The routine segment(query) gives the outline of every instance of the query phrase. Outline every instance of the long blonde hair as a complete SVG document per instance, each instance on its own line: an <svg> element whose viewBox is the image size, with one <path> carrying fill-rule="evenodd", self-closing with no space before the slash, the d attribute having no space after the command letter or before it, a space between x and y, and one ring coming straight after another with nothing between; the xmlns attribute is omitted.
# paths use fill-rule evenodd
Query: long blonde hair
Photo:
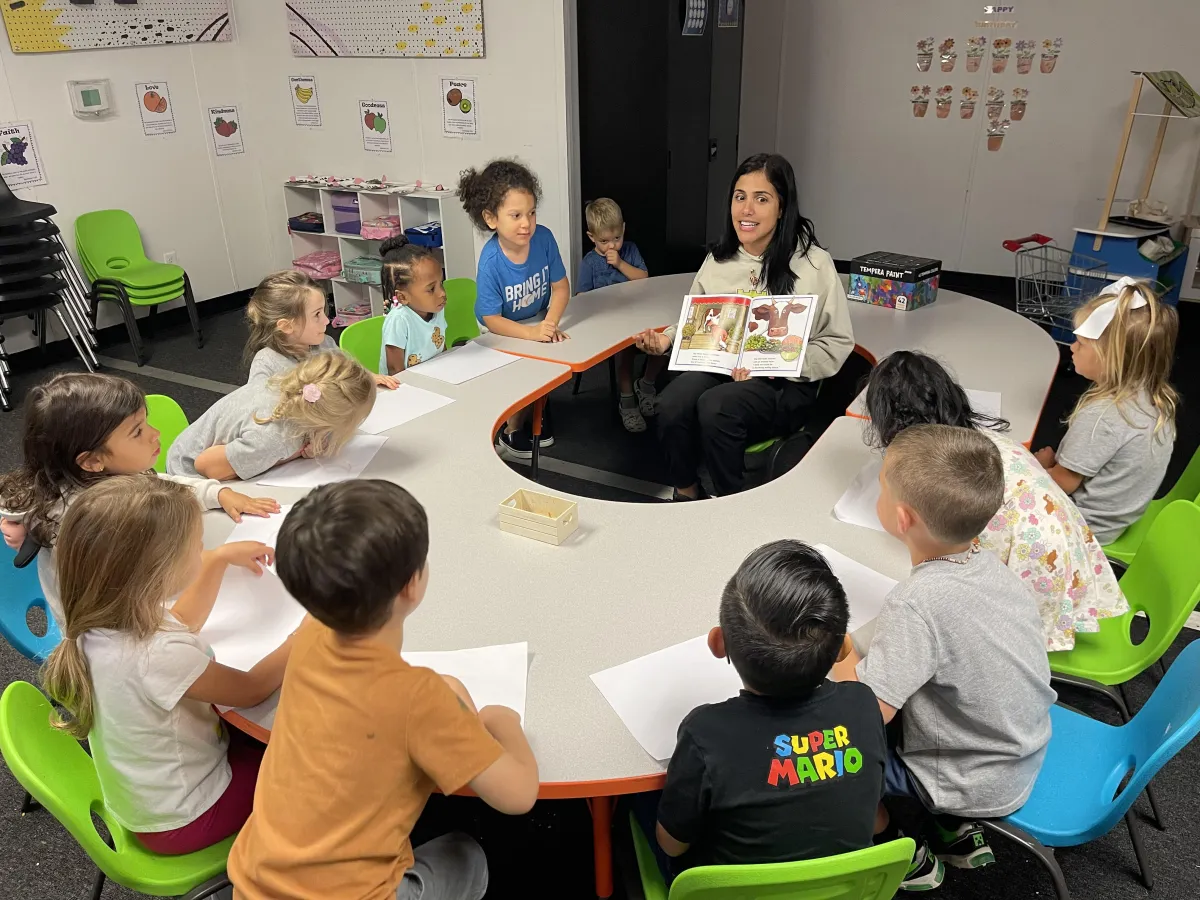
<svg viewBox="0 0 1200 900"><path fill-rule="evenodd" d="M151 475L114 475L84 490L68 509L61 524L55 558L65 623L63 638L44 665L43 682L50 696L70 713L70 719L55 718L53 724L80 739L86 738L94 723L94 688L79 638L92 629L111 629L144 641L163 626L166 599L177 590L185 555L181 553L201 527L201 509L189 487Z"/></svg>
<svg viewBox="0 0 1200 900"><path fill-rule="evenodd" d="M372 410L376 395L374 379L360 363L339 351L330 350L311 355L293 368L272 378L269 384L280 392L280 398L270 417L256 420L261 425L275 420L289 423L304 432L315 456L333 456L341 449Z"/></svg>
<svg viewBox="0 0 1200 900"><path fill-rule="evenodd" d="M1148 282L1124 287L1117 296L1116 314L1094 344L1101 364L1101 374L1080 398L1067 420L1071 423L1084 407L1096 401L1111 401L1129 422L1124 407L1144 393L1148 396L1156 414L1155 435L1159 436L1164 428L1174 422L1179 396L1169 381L1174 359L1178 327L1178 315L1175 308L1161 302ZM1100 295L1076 310L1074 321L1078 328L1100 305L1113 299L1112 295ZM1132 303L1140 297L1147 301L1145 306L1133 308Z"/></svg>
<svg viewBox="0 0 1200 900"><path fill-rule="evenodd" d="M269 348L288 358L300 360L308 353L308 348L295 346L279 327L280 320L303 323L306 303L313 291L323 294L322 288L308 275L295 269L271 274L262 280L252 295L246 309L246 317L250 332L245 351L246 362L250 362L259 350Z"/></svg>

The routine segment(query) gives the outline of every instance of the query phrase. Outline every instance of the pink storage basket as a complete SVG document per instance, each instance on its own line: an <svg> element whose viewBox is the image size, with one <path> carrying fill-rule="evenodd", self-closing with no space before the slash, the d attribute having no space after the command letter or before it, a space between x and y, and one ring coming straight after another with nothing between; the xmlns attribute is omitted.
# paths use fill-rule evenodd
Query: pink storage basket
<svg viewBox="0 0 1200 900"><path fill-rule="evenodd" d="M402 229L399 217L390 215L375 218L361 223L361 237L376 240L384 240L399 235Z"/></svg>

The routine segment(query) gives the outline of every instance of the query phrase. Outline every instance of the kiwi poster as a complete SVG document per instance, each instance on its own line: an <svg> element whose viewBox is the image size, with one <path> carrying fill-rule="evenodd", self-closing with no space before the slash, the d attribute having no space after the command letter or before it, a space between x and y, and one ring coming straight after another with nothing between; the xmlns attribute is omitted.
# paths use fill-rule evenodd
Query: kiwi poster
<svg viewBox="0 0 1200 900"><path fill-rule="evenodd" d="M478 138L478 125L476 105L476 80L468 78L441 78L441 84L443 123L443 136L454 138Z"/></svg>

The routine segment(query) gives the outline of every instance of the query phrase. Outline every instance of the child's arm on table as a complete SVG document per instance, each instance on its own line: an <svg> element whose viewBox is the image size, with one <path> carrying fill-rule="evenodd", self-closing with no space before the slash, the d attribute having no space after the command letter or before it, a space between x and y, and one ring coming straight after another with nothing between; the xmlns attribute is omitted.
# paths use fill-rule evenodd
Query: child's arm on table
<svg viewBox="0 0 1200 900"><path fill-rule="evenodd" d="M831 673L833 681L859 681L858 674L856 668L863 658L854 647L848 634L843 647L843 656L834 665ZM885 724L890 723L897 713L898 709L876 698Z"/></svg>
<svg viewBox="0 0 1200 900"><path fill-rule="evenodd" d="M553 323L557 334L556 340L566 339L568 335L557 328L570 300L570 289L569 280L565 276L552 284L550 303L544 324Z"/></svg>
<svg viewBox="0 0 1200 900"><path fill-rule="evenodd" d="M243 708L254 706L264 701L280 687L294 638L294 633L279 647L246 672L231 668L214 661L210 663L204 671L184 694L186 698L220 706Z"/></svg>
<svg viewBox="0 0 1200 900"><path fill-rule="evenodd" d="M522 728L519 715L507 707L492 705L479 710L479 721L505 751L499 758L468 784L470 788L490 806L503 813L514 815L522 814L530 810L537 798L539 783L537 764Z"/></svg>
<svg viewBox="0 0 1200 900"><path fill-rule="evenodd" d="M204 509L222 509L236 522L240 522L243 514L264 517L279 512L280 508L276 500L264 497L251 497L227 487L222 487L216 479L202 478L185 475L175 475L160 473L159 478L190 486Z"/></svg>
<svg viewBox="0 0 1200 900"><path fill-rule="evenodd" d="M542 322L526 325L506 319L501 314L482 316L483 323L489 332L508 337L539 342L555 342L555 335L559 333L556 325L548 319Z"/></svg>
<svg viewBox="0 0 1200 900"><path fill-rule="evenodd" d="M243 567L260 576L264 566L274 562L274 550L266 545L256 541L243 541L225 544L214 550L203 552L200 574L183 592L171 610L172 614L194 633L202 629L210 614L221 585L226 570L231 564Z"/></svg>

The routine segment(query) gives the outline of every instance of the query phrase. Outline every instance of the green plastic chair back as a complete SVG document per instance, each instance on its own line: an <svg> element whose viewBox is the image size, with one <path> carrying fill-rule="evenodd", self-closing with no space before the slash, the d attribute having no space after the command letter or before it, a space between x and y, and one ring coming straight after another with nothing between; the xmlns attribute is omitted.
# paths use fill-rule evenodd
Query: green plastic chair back
<svg viewBox="0 0 1200 900"><path fill-rule="evenodd" d="M176 265L155 262L147 259L135 219L124 210L103 210L83 214L75 220L75 232L77 249L81 257L87 260L86 266L91 272L92 278L113 278L131 288L140 290L164 287L182 279L184 274L183 269Z"/></svg>
<svg viewBox="0 0 1200 900"><path fill-rule="evenodd" d="M165 473L167 456L173 442L189 424L187 416L177 402L167 395L146 395L147 418L148 424L160 432L160 452L154 468L158 473Z"/></svg>
<svg viewBox="0 0 1200 900"><path fill-rule="evenodd" d="M915 853L915 841L907 838L836 856L798 862L758 865L708 866L685 870L675 878L668 892L647 839L631 815L630 824L645 900L757 900L770 897L785 900L889 900L894 897Z"/></svg>
<svg viewBox="0 0 1200 900"><path fill-rule="evenodd" d="M764 441L749 445L744 452L748 454L755 454L763 452L770 448L780 441L783 438L775 437Z"/></svg>
<svg viewBox="0 0 1200 900"><path fill-rule="evenodd" d="M1103 548L1107 556L1128 565L1132 563L1135 555L1157 517L1168 505L1178 500L1188 500L1200 503L1200 448L1197 448L1185 470L1168 493L1162 498L1151 502L1140 518L1131 525L1111 543Z"/></svg>
<svg viewBox="0 0 1200 900"><path fill-rule="evenodd" d="M451 348L461 341L465 342L477 337L481 334L474 310L477 294L476 281L468 278L455 278L444 281L444 286L447 296L445 312L447 322L446 349Z"/></svg>
<svg viewBox="0 0 1200 900"><path fill-rule="evenodd" d="M1077 634L1074 649L1048 654L1052 672L1087 678L1111 686L1124 683L1154 664L1172 643L1200 601L1200 507L1188 500L1178 500L1168 505L1156 518L1132 563L1120 580L1120 586L1130 605L1130 611L1122 617L1102 620L1098 633ZM1130 631L1134 616L1143 611L1149 620L1148 636L1139 645L1132 642Z"/></svg>
<svg viewBox="0 0 1200 900"><path fill-rule="evenodd" d="M356 360L370 372L378 374L383 342L382 336L384 316L375 316L350 325L343 330L339 339L339 346L342 351Z"/></svg>
<svg viewBox="0 0 1200 900"><path fill-rule="evenodd" d="M176 856L154 855L108 814L92 759L72 736L50 726L51 705L38 689L25 681L11 682L0 697L0 751L10 771L31 796L63 824L86 853L108 878L136 892L156 896L179 896L225 871L233 837L195 853ZM93 823L93 814L103 821L111 836L112 846L107 845Z"/></svg>

